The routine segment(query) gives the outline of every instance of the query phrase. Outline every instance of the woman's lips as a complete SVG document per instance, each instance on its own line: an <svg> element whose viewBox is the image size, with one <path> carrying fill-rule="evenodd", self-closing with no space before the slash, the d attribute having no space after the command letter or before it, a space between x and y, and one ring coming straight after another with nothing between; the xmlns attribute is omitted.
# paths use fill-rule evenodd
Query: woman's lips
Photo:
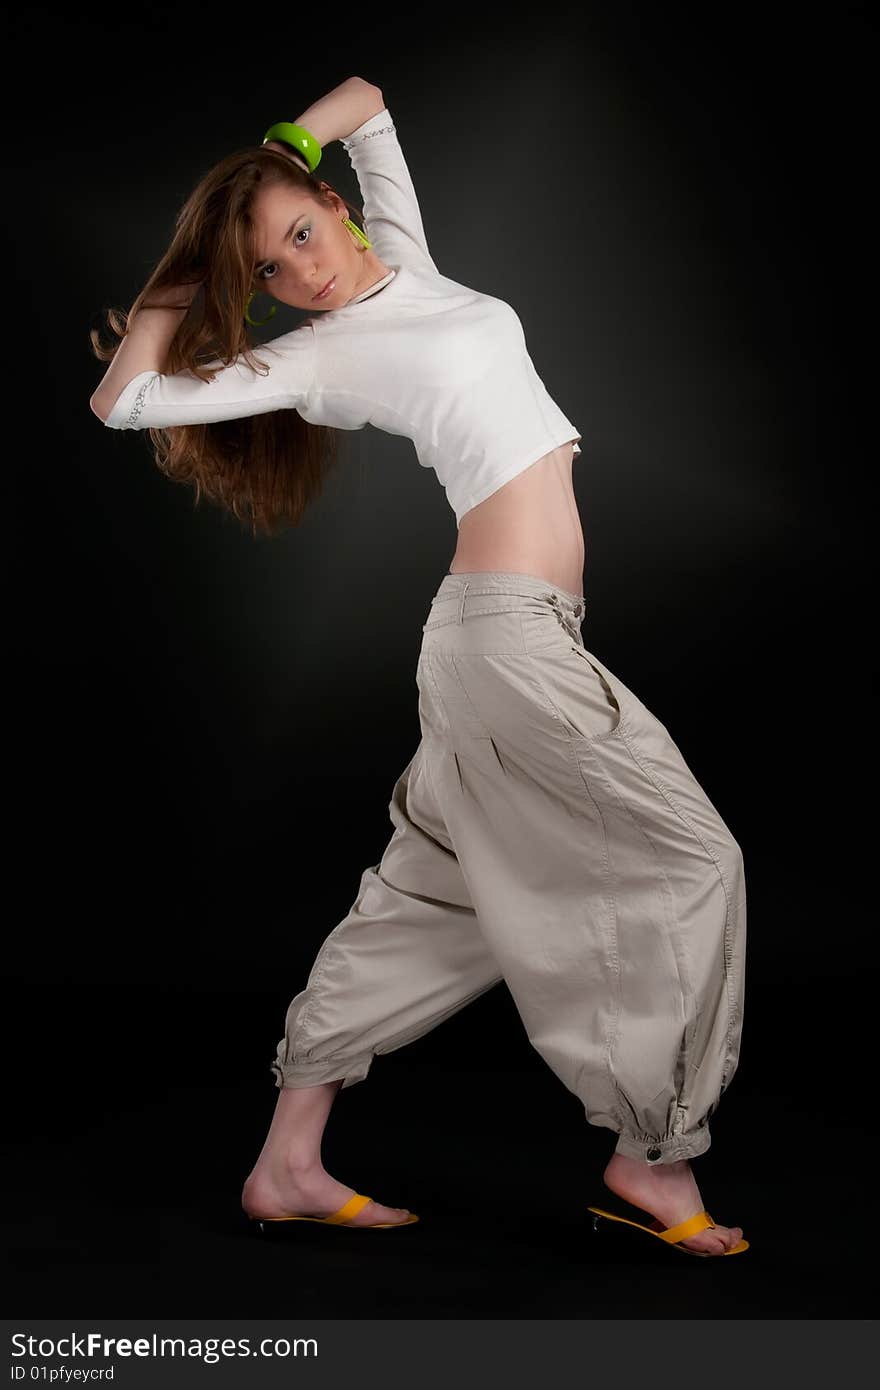
<svg viewBox="0 0 880 1390"><path fill-rule="evenodd" d="M335 275L320 292L313 296L315 300L323 298L331 292L335 285Z"/></svg>

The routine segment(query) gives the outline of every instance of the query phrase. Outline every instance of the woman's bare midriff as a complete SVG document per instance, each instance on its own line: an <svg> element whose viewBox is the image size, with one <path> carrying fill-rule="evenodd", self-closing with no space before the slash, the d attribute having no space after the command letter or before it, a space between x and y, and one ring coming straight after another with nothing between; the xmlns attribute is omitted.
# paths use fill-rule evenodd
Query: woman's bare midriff
<svg viewBox="0 0 880 1390"><path fill-rule="evenodd" d="M575 594L582 595L585 552L583 532L572 483L573 442L569 442L549 452L463 516L460 523L456 550L450 568L450 573L499 571L534 575Z"/></svg>

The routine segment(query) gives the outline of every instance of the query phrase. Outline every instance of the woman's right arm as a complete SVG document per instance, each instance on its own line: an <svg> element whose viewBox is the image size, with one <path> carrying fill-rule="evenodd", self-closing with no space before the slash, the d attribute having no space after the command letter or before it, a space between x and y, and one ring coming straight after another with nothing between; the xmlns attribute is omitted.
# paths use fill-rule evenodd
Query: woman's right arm
<svg viewBox="0 0 880 1390"><path fill-rule="evenodd" d="M217 422L287 409L298 409L308 403L316 376L316 335L313 323L309 319L293 330L261 345L252 366L243 353L226 365L220 358L201 364L213 375L206 381L189 368L165 375L153 366L142 369L123 386L116 400L99 404L97 411L108 429L141 430ZM158 328L152 345L158 343Z"/></svg>
<svg viewBox="0 0 880 1390"><path fill-rule="evenodd" d="M144 372L163 372L171 343L198 289L198 282L187 286L150 293L149 300L161 307L139 309L130 322L128 333L122 340L102 380L90 400L91 410L104 422L127 384ZM182 303L181 310L169 306Z"/></svg>

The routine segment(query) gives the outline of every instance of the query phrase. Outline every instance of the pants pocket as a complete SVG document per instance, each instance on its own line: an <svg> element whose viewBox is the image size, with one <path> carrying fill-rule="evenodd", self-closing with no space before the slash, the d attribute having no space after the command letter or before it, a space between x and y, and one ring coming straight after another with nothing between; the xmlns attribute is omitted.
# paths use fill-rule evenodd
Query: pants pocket
<svg viewBox="0 0 880 1390"><path fill-rule="evenodd" d="M560 639L542 650L529 652L534 677L547 707L572 738L591 744L613 737L620 728L622 712L617 696L600 668L592 662L588 653L564 634L560 634Z"/></svg>

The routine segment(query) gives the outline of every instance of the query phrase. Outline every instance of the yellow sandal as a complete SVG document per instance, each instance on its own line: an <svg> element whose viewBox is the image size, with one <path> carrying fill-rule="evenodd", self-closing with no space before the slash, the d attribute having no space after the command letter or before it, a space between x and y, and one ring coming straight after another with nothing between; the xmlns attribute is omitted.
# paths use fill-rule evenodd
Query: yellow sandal
<svg viewBox="0 0 880 1390"><path fill-rule="evenodd" d="M419 1217L411 1212L405 1221L368 1223L352 1227L351 1218L364 1208L372 1199L361 1194L354 1194L338 1211L322 1218L296 1215L268 1218L250 1217L260 1231L265 1234L267 1225L271 1223L281 1223L293 1221L309 1221L327 1225L346 1226L351 1229L369 1229L392 1228L398 1225L404 1226L418 1221Z"/></svg>
<svg viewBox="0 0 880 1390"><path fill-rule="evenodd" d="M714 1227L716 1223L705 1209L685 1221L668 1228L663 1228L658 1220L656 1229L596 1206L589 1206L588 1210L593 1213L593 1229L597 1232L600 1228L600 1218L623 1223L656 1237L663 1241L671 1248L685 1254L708 1258L717 1258L708 1252L690 1249L678 1243L705 1229ZM723 1251L723 1255L732 1255L743 1252L749 1248L749 1242L741 1238L731 1249Z"/></svg>

